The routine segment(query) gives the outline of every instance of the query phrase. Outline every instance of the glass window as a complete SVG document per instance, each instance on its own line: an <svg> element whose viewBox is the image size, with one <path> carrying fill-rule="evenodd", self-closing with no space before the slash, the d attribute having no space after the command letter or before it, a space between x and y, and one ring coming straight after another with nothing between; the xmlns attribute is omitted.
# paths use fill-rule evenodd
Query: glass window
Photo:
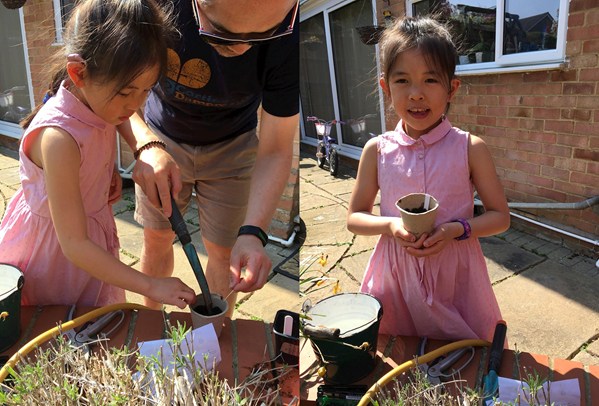
<svg viewBox="0 0 599 406"><path fill-rule="evenodd" d="M568 0L527 1L512 0L409 0L408 14L413 15L434 13L449 25L459 50L458 71L520 65L530 65L563 62L565 55L565 43Z"/></svg>
<svg viewBox="0 0 599 406"><path fill-rule="evenodd" d="M66 23L75 4L76 0L53 0L54 8L54 15L56 31L56 43L63 43L62 35L63 29Z"/></svg>
<svg viewBox="0 0 599 406"><path fill-rule="evenodd" d="M316 138L315 124L305 119L312 115L326 121L337 119L344 123L331 128L331 136L337 139L338 144L361 148L372 135L381 134L381 118L376 66L376 47L370 41L377 28L373 25L372 0L357 0L324 10L304 19L301 23L300 36L300 92L304 135L309 138Z"/></svg>
<svg viewBox="0 0 599 406"><path fill-rule="evenodd" d="M27 79L27 68L25 62L25 54L23 44L23 39L21 29L21 20L18 10L2 8L0 11L0 53L3 61L0 65L0 121L16 124L31 112L31 104Z"/></svg>

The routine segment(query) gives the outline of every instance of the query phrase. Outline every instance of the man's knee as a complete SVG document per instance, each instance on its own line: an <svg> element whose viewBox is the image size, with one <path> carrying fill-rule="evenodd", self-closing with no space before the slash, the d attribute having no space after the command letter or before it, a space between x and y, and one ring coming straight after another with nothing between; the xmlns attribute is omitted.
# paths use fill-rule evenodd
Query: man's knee
<svg viewBox="0 0 599 406"><path fill-rule="evenodd" d="M151 242L161 243L162 242L172 242L175 235L173 231L169 229L158 229L144 228L143 234L144 236L144 241Z"/></svg>

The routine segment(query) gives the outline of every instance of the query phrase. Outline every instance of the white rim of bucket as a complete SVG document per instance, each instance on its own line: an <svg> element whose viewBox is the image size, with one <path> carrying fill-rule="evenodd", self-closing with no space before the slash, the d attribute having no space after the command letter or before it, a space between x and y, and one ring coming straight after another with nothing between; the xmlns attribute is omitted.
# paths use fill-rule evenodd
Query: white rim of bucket
<svg viewBox="0 0 599 406"><path fill-rule="evenodd" d="M346 337L360 332L365 330L377 321L382 307L380 301L371 295L363 293L343 293L325 298L313 305L305 314L312 319L307 323L314 326L324 326L328 328L340 328L340 333L339 337ZM347 327L346 319L339 316L359 316L357 322L358 326ZM326 312L334 314L325 315Z"/></svg>
<svg viewBox="0 0 599 406"><path fill-rule="evenodd" d="M0 263L0 300L3 300L19 289L19 281L24 275L22 271L16 267L12 265L8 264Z"/></svg>

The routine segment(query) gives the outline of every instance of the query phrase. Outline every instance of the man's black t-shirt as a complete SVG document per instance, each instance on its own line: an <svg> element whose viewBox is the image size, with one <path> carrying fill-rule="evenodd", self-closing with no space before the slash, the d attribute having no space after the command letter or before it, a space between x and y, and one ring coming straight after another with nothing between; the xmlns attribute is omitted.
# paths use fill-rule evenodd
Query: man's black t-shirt
<svg viewBox="0 0 599 406"><path fill-rule="evenodd" d="M174 1L174 10L178 13L177 22L180 33L173 48L168 49L168 66L166 74L149 94L145 109L145 117L148 122L176 141L193 145L206 145L232 138L257 127L257 110L261 102L263 110L275 116L286 117L299 113L299 24L295 26L292 34L251 47L246 53L235 57L221 57L215 49L200 38L192 9L191 0Z"/></svg>

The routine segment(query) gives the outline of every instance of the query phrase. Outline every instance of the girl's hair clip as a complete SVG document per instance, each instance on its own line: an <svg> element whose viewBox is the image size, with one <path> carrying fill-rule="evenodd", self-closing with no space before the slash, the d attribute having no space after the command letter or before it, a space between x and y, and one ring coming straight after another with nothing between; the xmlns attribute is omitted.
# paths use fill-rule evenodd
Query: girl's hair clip
<svg viewBox="0 0 599 406"><path fill-rule="evenodd" d="M49 91L47 92L46 92L43 98L42 103L44 104L54 95Z"/></svg>
<svg viewBox="0 0 599 406"><path fill-rule="evenodd" d="M85 65L86 63L84 59L82 58L80 54L76 53L72 53L67 55L67 61L70 62L79 62Z"/></svg>

